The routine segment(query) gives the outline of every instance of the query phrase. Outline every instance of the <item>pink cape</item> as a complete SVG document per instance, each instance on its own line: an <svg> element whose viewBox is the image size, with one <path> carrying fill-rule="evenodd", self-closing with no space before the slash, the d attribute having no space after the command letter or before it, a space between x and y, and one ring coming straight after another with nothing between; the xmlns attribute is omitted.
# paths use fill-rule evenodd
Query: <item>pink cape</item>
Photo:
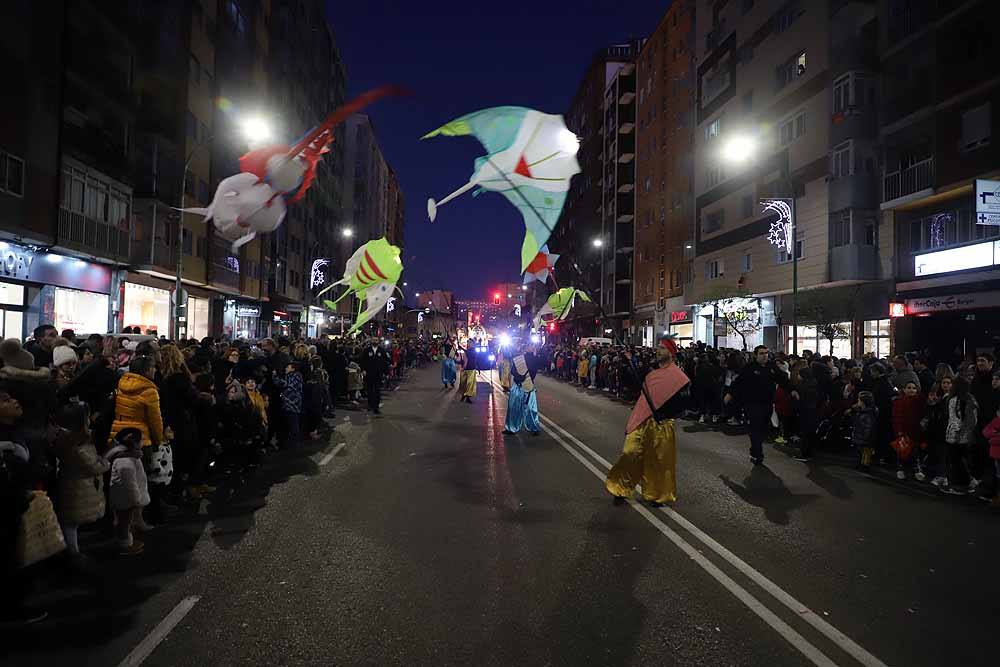
<svg viewBox="0 0 1000 667"><path fill-rule="evenodd" d="M661 407L690 381L683 371L675 364L650 372L646 377L645 385L653 404L657 409ZM640 394L626 425L626 434L633 432L646 420L652 416L652 412L644 394Z"/></svg>

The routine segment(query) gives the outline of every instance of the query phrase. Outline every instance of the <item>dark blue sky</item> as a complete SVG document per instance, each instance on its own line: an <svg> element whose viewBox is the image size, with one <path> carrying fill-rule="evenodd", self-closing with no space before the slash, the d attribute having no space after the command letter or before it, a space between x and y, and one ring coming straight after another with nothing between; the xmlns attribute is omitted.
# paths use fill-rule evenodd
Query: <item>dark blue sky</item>
<svg viewBox="0 0 1000 667"><path fill-rule="evenodd" d="M402 84L415 92L413 97L382 100L369 109L384 155L397 174L406 200L404 263L409 290L453 289L460 298L482 297L490 285L506 280L519 282L519 259L524 230L521 214L500 195L487 193L473 199L468 193L440 208L435 223L426 220L426 198L440 199L468 181L475 158L484 152L474 137L442 137L420 141L422 135L456 117L486 107L510 104L535 108L548 113L564 113L595 51L603 46L652 33L670 0L619 0L508 2L437 2L422 0L327 2L328 12L347 71L349 97L384 83Z"/></svg>

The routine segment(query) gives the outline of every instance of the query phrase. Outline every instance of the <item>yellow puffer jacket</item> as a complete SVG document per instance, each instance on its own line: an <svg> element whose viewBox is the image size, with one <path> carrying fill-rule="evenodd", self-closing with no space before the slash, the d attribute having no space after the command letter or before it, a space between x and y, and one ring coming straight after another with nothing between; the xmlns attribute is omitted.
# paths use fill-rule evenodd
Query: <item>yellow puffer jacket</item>
<svg viewBox="0 0 1000 667"><path fill-rule="evenodd" d="M164 442L163 426L158 389L154 383L146 377L135 373L127 373L120 378L117 389L115 407L115 416L110 435L112 439L124 428L137 428L143 433L143 446L160 445Z"/></svg>

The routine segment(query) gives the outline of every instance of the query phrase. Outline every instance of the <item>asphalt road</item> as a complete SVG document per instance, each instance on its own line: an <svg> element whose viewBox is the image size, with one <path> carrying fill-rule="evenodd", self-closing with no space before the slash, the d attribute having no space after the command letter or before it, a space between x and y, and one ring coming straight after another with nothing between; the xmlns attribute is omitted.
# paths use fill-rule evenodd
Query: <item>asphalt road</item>
<svg viewBox="0 0 1000 667"><path fill-rule="evenodd" d="M1000 600L1000 517L983 507L873 478L835 464L804 465L770 449L764 467L750 467L746 440L679 423L679 501L670 509L612 505L600 479L619 451L629 407L600 395L540 377L538 384L544 435L501 436L506 398L482 375L475 404L463 404L437 384L437 369L425 369L387 397L381 418L355 412L338 418L331 441L271 458L247 486L148 536L146 555L122 562L93 547L100 574L70 577L41 596L52 615L48 621L4 639L10 665L117 664L170 665L536 665L943 665L996 665L994 629Z"/></svg>

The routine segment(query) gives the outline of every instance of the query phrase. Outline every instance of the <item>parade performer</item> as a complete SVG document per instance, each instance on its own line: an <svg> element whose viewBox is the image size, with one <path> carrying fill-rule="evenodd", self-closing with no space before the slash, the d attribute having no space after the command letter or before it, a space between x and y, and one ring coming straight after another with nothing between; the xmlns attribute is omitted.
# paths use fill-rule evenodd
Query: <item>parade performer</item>
<svg viewBox="0 0 1000 667"><path fill-rule="evenodd" d="M512 382L512 363L508 353L501 348L498 352L497 357L497 367L501 385L506 394L511 390Z"/></svg>
<svg viewBox="0 0 1000 667"><path fill-rule="evenodd" d="M476 359L477 355L474 344L470 339L460 356L460 361L462 368L459 387L459 391L461 396L460 400L471 404L476 394L476 367L477 369Z"/></svg>
<svg viewBox="0 0 1000 667"><path fill-rule="evenodd" d="M444 389L454 388L456 381L456 361L455 346L449 337L443 344L439 350L442 356L441 369L441 378Z"/></svg>
<svg viewBox="0 0 1000 667"><path fill-rule="evenodd" d="M642 383L642 392L628 420L622 454L608 475L605 486L614 497L615 504L621 504L631 497L636 485L641 485L643 498L656 507L676 500L676 444L674 419L687 408L690 380L674 362L677 349L673 339L665 335L660 337L656 354L659 368L649 373ZM626 354L631 366L631 353Z"/></svg>
<svg viewBox="0 0 1000 667"><path fill-rule="evenodd" d="M530 351L513 358L512 369L513 384L510 389L508 397L504 434L513 434L519 432L522 427L536 436L540 434L540 425L538 412L537 393L534 381L537 372L538 364L534 352Z"/></svg>

